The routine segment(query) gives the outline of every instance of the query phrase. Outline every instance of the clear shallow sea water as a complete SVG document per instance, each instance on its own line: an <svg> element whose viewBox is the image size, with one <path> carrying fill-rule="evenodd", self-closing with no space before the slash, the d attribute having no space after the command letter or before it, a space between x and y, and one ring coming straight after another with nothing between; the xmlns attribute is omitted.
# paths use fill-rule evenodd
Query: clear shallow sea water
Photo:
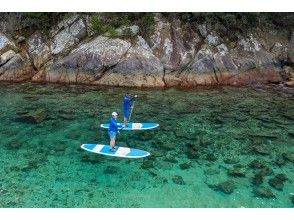
<svg viewBox="0 0 294 220"><path fill-rule="evenodd" d="M79 146L84 143L99 143L108 144L107 131L99 128L100 123L106 123L112 111L121 113L121 101L126 88L78 86L45 85L25 83L20 84L0 83L0 203L0 207L293 207L294 179L294 168L292 160L294 151L294 99L276 91L259 89L226 87L188 90L170 89L164 90L128 89L138 95L132 117L132 122L153 122L161 124L159 128L147 131L122 131L117 138L117 145L132 147L149 151L152 155L144 159L126 159L103 156L84 151ZM37 123L30 123L17 120L26 113L38 110L46 114L46 118ZM269 182L278 184L275 189Z"/></svg>

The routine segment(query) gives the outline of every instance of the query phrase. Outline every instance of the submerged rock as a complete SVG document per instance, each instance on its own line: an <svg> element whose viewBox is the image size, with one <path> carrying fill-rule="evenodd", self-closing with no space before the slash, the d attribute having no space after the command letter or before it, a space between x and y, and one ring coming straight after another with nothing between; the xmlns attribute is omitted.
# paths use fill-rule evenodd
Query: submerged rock
<svg viewBox="0 0 294 220"><path fill-rule="evenodd" d="M285 164L286 162L283 157L284 156L281 155L277 156L275 163L276 164L280 167L281 166Z"/></svg>
<svg viewBox="0 0 294 220"><path fill-rule="evenodd" d="M294 153L290 152L286 152L288 153L284 153L282 154L285 159L293 163L294 163Z"/></svg>
<svg viewBox="0 0 294 220"><path fill-rule="evenodd" d="M39 109L37 110L28 112L28 113L21 115L19 115L16 119L16 121L20 122L29 123L37 124L40 123L46 119L47 115L46 111L41 109Z"/></svg>
<svg viewBox="0 0 294 220"><path fill-rule="evenodd" d="M286 182L287 178L285 174L277 174L276 176L268 181L269 185L270 185L274 188L278 190L283 190L284 182L285 180Z"/></svg>
<svg viewBox="0 0 294 220"><path fill-rule="evenodd" d="M255 188L253 191L254 195L258 197L267 198L275 198L275 195L273 194L269 188L263 187L258 187L259 188Z"/></svg>
<svg viewBox="0 0 294 220"><path fill-rule="evenodd" d="M195 159L199 158L199 154L198 151L192 148L189 148L186 153L187 157L187 158L191 159Z"/></svg>
<svg viewBox="0 0 294 220"><path fill-rule="evenodd" d="M12 140L11 142L7 144L7 148L12 149L18 149L23 146L24 143L22 141L18 140Z"/></svg>
<svg viewBox="0 0 294 220"><path fill-rule="evenodd" d="M251 181L253 185L257 186L263 183L263 178L264 176L259 172L257 172L254 176Z"/></svg>
<svg viewBox="0 0 294 220"><path fill-rule="evenodd" d="M205 158L207 160L213 162L217 160L217 158L214 154L210 153L211 154L207 154Z"/></svg>
<svg viewBox="0 0 294 220"><path fill-rule="evenodd" d="M170 155L166 156L167 157L163 160L171 163L178 163L178 160L173 156Z"/></svg>
<svg viewBox="0 0 294 220"><path fill-rule="evenodd" d="M107 166L105 170L104 169L104 174L113 174L117 173L118 168L114 166Z"/></svg>
<svg viewBox="0 0 294 220"><path fill-rule="evenodd" d="M249 167L254 169L258 169L266 167L266 166L264 161L255 160L251 161L248 165Z"/></svg>
<svg viewBox="0 0 294 220"><path fill-rule="evenodd" d="M172 179L172 181L176 184L181 185L185 185L186 184L181 176L177 175L175 175Z"/></svg>
<svg viewBox="0 0 294 220"><path fill-rule="evenodd" d="M235 186L234 182L230 181L224 181L226 182L222 182L217 185L215 189L215 190L219 191L223 191L221 192L228 194L234 193L233 192L235 188Z"/></svg>
<svg viewBox="0 0 294 220"><path fill-rule="evenodd" d="M258 153L262 155L269 155L270 153L270 149L266 148L268 147L262 146L258 145L260 146L254 146L253 148L254 152Z"/></svg>
<svg viewBox="0 0 294 220"><path fill-rule="evenodd" d="M226 164L235 164L239 163L240 160L237 158L231 157L227 157L229 158L225 158L224 161Z"/></svg>
<svg viewBox="0 0 294 220"><path fill-rule="evenodd" d="M291 199L292 204L294 205L294 195L291 195L290 199Z"/></svg>
<svg viewBox="0 0 294 220"><path fill-rule="evenodd" d="M145 160L144 160L141 166L141 168L146 169L154 168L154 162L151 160L147 160L149 159Z"/></svg>
<svg viewBox="0 0 294 220"><path fill-rule="evenodd" d="M182 170L187 169L189 169L191 167L191 163L185 162L187 163L182 163L179 165Z"/></svg>
<svg viewBox="0 0 294 220"><path fill-rule="evenodd" d="M230 169L229 168L228 173L230 176L237 177L245 177L246 175L246 170L243 168L235 167L237 168Z"/></svg>

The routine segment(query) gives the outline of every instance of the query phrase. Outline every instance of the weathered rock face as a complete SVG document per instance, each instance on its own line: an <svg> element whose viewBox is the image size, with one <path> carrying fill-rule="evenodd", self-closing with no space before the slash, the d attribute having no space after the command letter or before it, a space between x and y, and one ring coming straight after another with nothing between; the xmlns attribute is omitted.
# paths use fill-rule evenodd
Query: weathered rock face
<svg viewBox="0 0 294 220"><path fill-rule="evenodd" d="M38 32L34 34L28 39L28 52L30 55L32 59L34 66L38 69L40 69L51 57L51 53L50 48L46 43L42 33L40 32Z"/></svg>
<svg viewBox="0 0 294 220"><path fill-rule="evenodd" d="M139 36L136 41L136 43L129 48L116 65L103 75L101 79L96 83L107 85L127 86L148 87L162 87L165 85L163 81L163 66L157 57L153 55L151 50L147 43L143 38Z"/></svg>
<svg viewBox="0 0 294 220"><path fill-rule="evenodd" d="M18 49L13 42L6 37L3 33L0 33L0 80L19 81L26 80L30 79L33 75L34 73L30 62L26 53L19 53Z"/></svg>
<svg viewBox="0 0 294 220"><path fill-rule="evenodd" d="M118 63L122 57L132 45L129 42L118 39L110 39L106 37L100 36L87 43L82 44L76 49L72 51L69 55L45 68L44 70L39 72L32 80L37 80L54 82L77 83L89 83L94 82L100 78L105 71Z"/></svg>
<svg viewBox="0 0 294 220"><path fill-rule="evenodd" d="M158 57L166 70L179 70L189 63L192 59L199 46L201 45L201 39L197 33L191 29L190 25L183 25L178 21L174 21L172 24L168 22L163 21L158 17L157 20L154 33L151 37L151 48L155 56Z"/></svg>
<svg viewBox="0 0 294 220"><path fill-rule="evenodd" d="M95 36L89 15L76 14L59 23L47 34L38 31L29 36L20 40L15 38L15 43L4 33L0 33L0 80L24 80L43 81L63 83L77 83L119 86L152 87L170 87L174 86L187 87L202 85L243 85L255 83L280 83L283 79L281 75L289 74L289 81L284 84L294 86L290 71L282 65L293 65L294 33L287 30L280 30L261 28L252 29L245 34L236 33L229 37L229 32L226 27L203 23L193 25L188 23L181 23L178 19L167 20L159 14L155 17L154 32L144 38L139 35L142 31L137 25L124 26L117 29L118 34L117 38L112 38L105 35Z"/></svg>
<svg viewBox="0 0 294 220"><path fill-rule="evenodd" d="M60 22L55 30L52 30L51 34L53 38L53 41L50 48L53 55L54 54L67 53L72 47L73 46L77 44L87 35L86 26L82 18L81 18L77 15L75 15L61 22Z"/></svg>
<svg viewBox="0 0 294 220"><path fill-rule="evenodd" d="M162 80L163 74L163 68L159 60L153 55L151 50L148 45L142 37L138 37L136 42L133 46L129 41L118 39L113 39L106 37L100 36L89 42L81 45L60 61L49 66L43 71L38 74L32 79L37 80L56 82L79 83L89 83L105 85L126 86L165 86Z"/></svg>

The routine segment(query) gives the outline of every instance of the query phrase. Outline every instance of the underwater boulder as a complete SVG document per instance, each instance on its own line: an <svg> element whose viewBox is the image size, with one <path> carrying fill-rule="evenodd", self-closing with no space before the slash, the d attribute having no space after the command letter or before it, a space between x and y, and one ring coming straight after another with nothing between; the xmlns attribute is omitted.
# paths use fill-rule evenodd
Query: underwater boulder
<svg viewBox="0 0 294 220"><path fill-rule="evenodd" d="M183 163L182 163L179 165L180 169L184 170L185 169L189 169L191 167L191 163L187 162Z"/></svg>
<svg viewBox="0 0 294 220"><path fill-rule="evenodd" d="M259 188L254 188L253 192L255 196L265 198L275 198L275 196L271 191L269 188L263 187L257 187Z"/></svg>
<svg viewBox="0 0 294 220"><path fill-rule="evenodd" d="M177 175L175 175L172 179L172 181L176 184L181 185L185 185L186 184L181 176Z"/></svg>
<svg viewBox="0 0 294 220"><path fill-rule="evenodd" d="M251 180L251 183L255 186L257 186L263 183L263 180L264 176L260 173L262 172L259 172L255 173L255 174Z"/></svg>
<svg viewBox="0 0 294 220"><path fill-rule="evenodd" d="M283 191L284 181L288 180L287 179L287 178L285 174L278 174L273 178L269 179L268 184L269 182L269 185L276 189L281 191L282 189Z"/></svg>
<svg viewBox="0 0 294 220"><path fill-rule="evenodd" d="M240 160L238 158L232 157L228 157L223 160L225 162L223 163L230 164L235 164L239 163Z"/></svg>
<svg viewBox="0 0 294 220"><path fill-rule="evenodd" d="M205 159L211 162L213 162L217 160L217 158L214 154L210 153L206 155Z"/></svg>
<svg viewBox="0 0 294 220"><path fill-rule="evenodd" d="M222 182L217 185L215 189L215 190L219 191L223 191L221 192L228 194L234 193L233 192L235 188L234 182L230 181L224 181L226 182Z"/></svg>
<svg viewBox="0 0 294 220"><path fill-rule="evenodd" d="M273 172L272 168L266 166L266 167L263 168L259 170L260 175L267 176L272 174Z"/></svg>
<svg viewBox="0 0 294 220"><path fill-rule="evenodd" d="M6 148L13 149L17 149L21 148L24 144L25 143L19 140L13 140L6 145L8 147Z"/></svg>
<svg viewBox="0 0 294 220"><path fill-rule="evenodd" d="M260 169L266 167L265 162L264 161L260 161L256 159L252 161L247 165L251 168L256 169Z"/></svg>
<svg viewBox="0 0 294 220"><path fill-rule="evenodd" d="M46 111L42 109L38 109L38 110L31 111L27 113L20 115L16 118L16 121L19 122L29 123L36 124L40 123L45 120L47 116L47 112Z"/></svg>
<svg viewBox="0 0 294 220"><path fill-rule="evenodd" d="M294 205L294 195L292 194L290 198L293 205Z"/></svg>
<svg viewBox="0 0 294 220"><path fill-rule="evenodd" d="M275 164L279 166L280 168L283 164L284 166L286 162L282 155L278 155L275 161Z"/></svg>
<svg viewBox="0 0 294 220"><path fill-rule="evenodd" d="M141 166L141 168L146 169L154 168L154 162L151 160L144 160Z"/></svg>
<svg viewBox="0 0 294 220"><path fill-rule="evenodd" d="M192 148L188 148L187 153L186 151L187 158L191 159L195 159L199 158L199 154L198 151Z"/></svg>
<svg viewBox="0 0 294 220"><path fill-rule="evenodd" d="M107 166L105 170L104 169L104 174L113 174L117 173L118 168L114 166Z"/></svg>
<svg viewBox="0 0 294 220"><path fill-rule="evenodd" d="M294 163L294 153L290 152L286 152L288 153L284 153L282 154L285 159L293 163Z"/></svg>
<svg viewBox="0 0 294 220"><path fill-rule="evenodd" d="M235 177L245 177L246 175L246 170L243 168L238 167L234 167L234 168L228 170L228 175Z"/></svg>
<svg viewBox="0 0 294 220"><path fill-rule="evenodd" d="M264 146L258 145L259 146L254 146L253 149L254 152L262 155L269 155L270 153L270 149L268 149L268 148Z"/></svg>
<svg viewBox="0 0 294 220"><path fill-rule="evenodd" d="M178 163L178 161L175 156L169 155L167 155L164 160L165 161L172 163Z"/></svg>

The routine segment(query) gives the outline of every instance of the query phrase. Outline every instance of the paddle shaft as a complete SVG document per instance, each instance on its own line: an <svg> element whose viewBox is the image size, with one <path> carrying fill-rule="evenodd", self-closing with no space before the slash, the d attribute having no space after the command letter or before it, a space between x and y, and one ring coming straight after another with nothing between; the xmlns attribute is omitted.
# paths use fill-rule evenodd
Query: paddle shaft
<svg viewBox="0 0 294 220"><path fill-rule="evenodd" d="M134 100L133 103L130 114L128 121L129 123L131 118L131 117L134 106L135 102Z"/></svg>

